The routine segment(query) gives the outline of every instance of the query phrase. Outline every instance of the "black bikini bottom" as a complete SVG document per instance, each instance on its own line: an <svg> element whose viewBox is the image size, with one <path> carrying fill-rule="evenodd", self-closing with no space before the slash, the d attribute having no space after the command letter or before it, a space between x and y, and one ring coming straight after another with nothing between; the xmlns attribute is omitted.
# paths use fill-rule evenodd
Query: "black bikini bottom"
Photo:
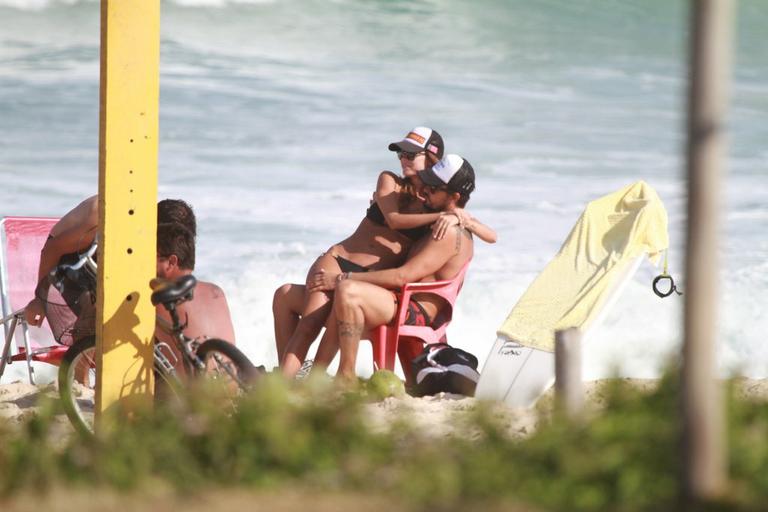
<svg viewBox="0 0 768 512"><path fill-rule="evenodd" d="M340 256L336 255L335 257L342 272L368 272L370 269L367 268L350 261Z"/></svg>

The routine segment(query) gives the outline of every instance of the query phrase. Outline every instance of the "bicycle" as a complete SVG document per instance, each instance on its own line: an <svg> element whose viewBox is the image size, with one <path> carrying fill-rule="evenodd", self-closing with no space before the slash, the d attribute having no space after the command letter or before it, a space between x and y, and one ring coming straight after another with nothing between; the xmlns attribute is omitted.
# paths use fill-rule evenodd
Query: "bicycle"
<svg viewBox="0 0 768 512"><path fill-rule="evenodd" d="M228 392L235 396L247 392L254 379L261 373L239 349L229 342L214 338L201 341L187 337L184 333L186 321L182 324L177 309L178 305L193 298L193 291L197 281L193 275L185 275L175 281L154 279L149 283L153 290L151 300L153 305L161 305L170 313L172 325L157 319L161 329L172 336L176 353L168 343L154 340L154 367L156 382L163 381L174 396L182 396L184 384L176 369L179 362L177 354L181 354L181 362L186 373L192 379L204 378L222 383ZM77 340L66 352L61 362L58 375L59 393L63 408L75 428L81 433L88 434L93 433L95 372L95 336L91 335ZM71 275L76 264L60 266L53 274L54 279L61 279L61 275ZM82 263L76 270L84 268Z"/></svg>

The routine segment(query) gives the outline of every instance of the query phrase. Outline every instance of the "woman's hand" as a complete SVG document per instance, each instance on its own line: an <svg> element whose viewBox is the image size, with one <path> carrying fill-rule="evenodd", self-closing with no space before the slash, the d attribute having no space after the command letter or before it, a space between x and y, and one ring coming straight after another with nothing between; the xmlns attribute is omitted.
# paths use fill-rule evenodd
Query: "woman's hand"
<svg viewBox="0 0 768 512"><path fill-rule="evenodd" d="M321 269L310 277L307 284L309 292L324 291L330 291L334 290L338 281L339 273L326 272L322 267Z"/></svg>
<svg viewBox="0 0 768 512"><path fill-rule="evenodd" d="M465 227L472 221L472 217L465 209L456 207L448 212L458 217L459 222L459 226Z"/></svg>
<svg viewBox="0 0 768 512"><path fill-rule="evenodd" d="M434 240L441 240L445 235L448 229L461 223L458 216L451 213L444 213L439 218L432 226L432 235Z"/></svg>

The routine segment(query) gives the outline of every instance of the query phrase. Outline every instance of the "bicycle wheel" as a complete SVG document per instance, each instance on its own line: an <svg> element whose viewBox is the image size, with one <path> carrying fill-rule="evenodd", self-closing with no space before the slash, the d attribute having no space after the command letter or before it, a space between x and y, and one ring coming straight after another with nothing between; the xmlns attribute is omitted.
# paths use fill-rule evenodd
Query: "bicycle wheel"
<svg viewBox="0 0 768 512"><path fill-rule="evenodd" d="M200 344L197 350L197 356L206 367L198 372L198 377L221 383L224 388L235 394L241 394L249 389L259 372L242 352L232 344L220 339L209 339Z"/></svg>
<svg viewBox="0 0 768 512"><path fill-rule="evenodd" d="M61 362L58 375L59 395L64 410L76 430L84 434L94 433L94 426L96 372L95 355L95 336L88 336L77 341L66 352Z"/></svg>
<svg viewBox="0 0 768 512"><path fill-rule="evenodd" d="M84 434L90 434L94 433L96 369L95 358L95 336L90 336L79 340L68 349L61 362L58 375L59 395L64 411L77 431ZM156 368L154 369L156 397L163 401L170 401L179 397L181 386L178 379Z"/></svg>

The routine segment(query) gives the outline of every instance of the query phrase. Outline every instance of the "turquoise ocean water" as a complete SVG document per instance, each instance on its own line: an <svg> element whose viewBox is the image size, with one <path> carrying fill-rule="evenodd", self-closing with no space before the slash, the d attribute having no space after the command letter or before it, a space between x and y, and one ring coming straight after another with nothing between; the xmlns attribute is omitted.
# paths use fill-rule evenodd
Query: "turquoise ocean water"
<svg viewBox="0 0 768 512"><path fill-rule="evenodd" d="M682 158L686 69L687 2L676 0L567 1L355 0L176 0L162 2L159 197L181 197L192 203L199 217L198 276L221 283L229 297L239 344L256 363L275 364L270 306L273 289L285 281L302 281L313 258L354 229L364 214L379 170L399 168L386 146L417 125L431 125L444 135L448 150L468 157L478 173L478 189L469 204L470 212L497 229L500 239L493 247L480 243L449 334L451 342L485 358L499 326L519 296L562 243L587 201L642 178L658 190L670 213L671 272L682 273L686 192ZM0 0L0 215L60 215L97 188L99 44L99 3L92 0ZM721 285L719 333L721 368L768 377L768 314L768 146L768 3L762 0L739 1L731 103L729 171L722 198ZM592 379L619 370L620 374L651 378L681 344L681 299L657 300L648 286L658 269L644 265L587 346L585 376Z"/></svg>

